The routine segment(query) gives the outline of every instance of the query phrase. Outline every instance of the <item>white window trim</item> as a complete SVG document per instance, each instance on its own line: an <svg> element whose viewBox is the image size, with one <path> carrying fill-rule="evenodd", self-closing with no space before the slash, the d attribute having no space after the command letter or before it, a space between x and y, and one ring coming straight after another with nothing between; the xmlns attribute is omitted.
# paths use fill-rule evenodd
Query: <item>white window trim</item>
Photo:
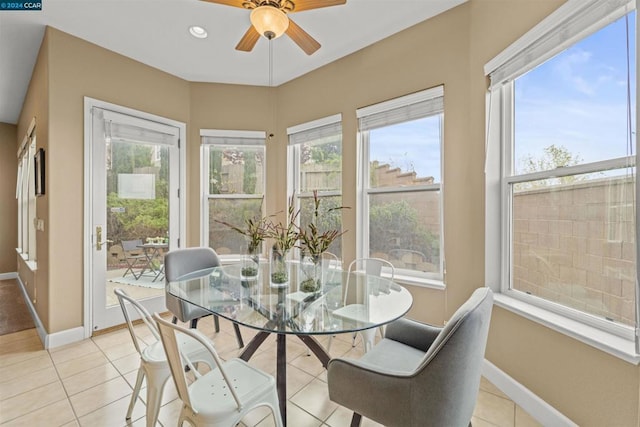
<svg viewBox="0 0 640 427"><path fill-rule="evenodd" d="M313 191L300 192L301 183L299 182L300 174L300 152L299 147L301 143L291 143L291 135L312 131L315 129L331 125L338 124L342 125L342 114L338 113L333 115L321 118L293 126L287 128L287 134L289 138L287 152L287 195L294 195L294 209L300 209L300 203L301 199L313 197ZM318 190L318 197L342 196L342 180L340 184L340 189L336 190ZM295 261L301 256L297 249L294 253ZM342 145L342 137L341 139L341 147Z"/></svg>
<svg viewBox="0 0 640 427"><path fill-rule="evenodd" d="M485 168L486 182L485 225L485 283L494 290L496 305L635 365L640 364L640 357L635 338L638 329L608 322L594 316L536 298L521 293L509 290L509 223L510 213L508 183L538 177L542 178L551 176L553 172L549 171L501 179L510 175L509 164L504 160L511 157L511 120L502 121L502 117L513 117L512 93L513 88L511 83L503 85L505 79L511 81L522 73L516 66L506 78L502 76L491 83L486 102L487 132ZM485 65L485 73L489 75L529 47L534 42L560 26L570 16L590 7L600 6L604 3L597 0L569 0L530 31ZM528 65L534 67L585 36L607 25L635 8L635 1L616 0L609 5L618 8L607 17L568 38L556 49ZM590 164L573 167L558 172L556 176L573 174L577 172L606 164L629 163L627 158L603 161L601 165ZM636 46L640 34L636 32ZM638 294L636 304L640 303Z"/></svg>
<svg viewBox="0 0 640 427"><path fill-rule="evenodd" d="M200 129L200 135L201 139L200 156L201 207L201 234L200 239L201 245L206 246L210 244L208 240L209 232L209 199L263 199L266 188L263 188L263 193L254 195L246 194L233 194L213 195L209 194L209 184L208 180L209 166L209 156L205 155L207 146L226 147L246 146L247 147L265 147L266 143L266 131L229 130L207 129ZM260 144L251 143L221 144L202 143L202 137L249 139L260 139L264 142ZM220 254L219 259L225 264L236 262L240 260L240 254ZM265 166L264 169L266 172L266 164L267 160L265 154L264 159Z"/></svg>
<svg viewBox="0 0 640 427"><path fill-rule="evenodd" d="M16 187L16 195L18 207L18 245L16 251L21 257L29 268L33 271L37 270L36 235L35 221L37 217L34 175L35 171L34 157L36 150L36 136L35 132L36 124L35 116L31 121L24 137L17 152L18 172Z"/></svg>
<svg viewBox="0 0 640 427"><path fill-rule="evenodd" d="M441 177L441 183L408 187L385 187L369 188L367 177L370 173L369 154L370 141L369 140L370 130L363 131L358 129L358 143L357 200L357 219L356 248L357 258L366 257L369 252L369 196L375 194L387 194L407 192L440 191L440 274L419 272L412 270L395 268L394 279L399 282L415 286L442 290L446 288L444 281L445 272L444 229L444 211L443 201L444 181ZM357 109L356 114L358 119L413 104L444 97L444 86L438 86L433 88L385 101L380 103ZM440 155L441 171L444 170L444 144L440 143ZM383 267L383 276L390 276L390 271ZM441 135L444 134L444 123L441 119ZM444 107L440 113L444 114Z"/></svg>

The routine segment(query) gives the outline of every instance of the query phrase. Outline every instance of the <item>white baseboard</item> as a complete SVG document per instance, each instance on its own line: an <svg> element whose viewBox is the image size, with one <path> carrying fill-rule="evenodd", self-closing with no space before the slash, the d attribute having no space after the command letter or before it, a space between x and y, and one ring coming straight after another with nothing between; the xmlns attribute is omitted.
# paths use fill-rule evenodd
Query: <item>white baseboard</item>
<svg viewBox="0 0 640 427"><path fill-rule="evenodd" d="M482 371L483 376L504 393L519 406L540 423L546 426L565 427L578 427L575 423L561 413L528 389L494 365L485 358Z"/></svg>
<svg viewBox="0 0 640 427"><path fill-rule="evenodd" d="M69 329L47 335L45 341L45 348L50 349L62 346L68 344L84 340L84 327L77 327L75 328Z"/></svg>
<svg viewBox="0 0 640 427"><path fill-rule="evenodd" d="M11 272L9 273L0 273L0 280L4 280L17 279L18 277L17 272Z"/></svg>
<svg viewBox="0 0 640 427"><path fill-rule="evenodd" d="M22 282L17 274L15 277L17 280L21 291L35 325L39 337L45 348L48 349L57 347L82 340L84 339L84 327L78 327L51 334L48 334L41 321L30 299Z"/></svg>

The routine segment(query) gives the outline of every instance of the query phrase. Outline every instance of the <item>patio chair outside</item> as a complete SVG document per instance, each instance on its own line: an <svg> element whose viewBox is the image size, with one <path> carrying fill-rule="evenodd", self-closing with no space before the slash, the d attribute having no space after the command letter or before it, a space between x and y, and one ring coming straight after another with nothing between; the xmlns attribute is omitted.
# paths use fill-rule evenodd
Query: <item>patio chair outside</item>
<svg viewBox="0 0 640 427"><path fill-rule="evenodd" d="M146 269L147 263L147 258L143 251L139 246L143 244L141 239L136 240L122 240L121 243L123 249L124 257L127 267L122 277L124 277L130 272L137 281L140 278Z"/></svg>

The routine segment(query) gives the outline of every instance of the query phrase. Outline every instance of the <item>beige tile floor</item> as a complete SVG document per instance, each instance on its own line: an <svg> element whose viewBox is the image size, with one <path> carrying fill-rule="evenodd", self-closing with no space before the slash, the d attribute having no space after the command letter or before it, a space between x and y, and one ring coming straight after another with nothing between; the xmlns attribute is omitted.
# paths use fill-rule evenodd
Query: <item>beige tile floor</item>
<svg viewBox="0 0 640 427"><path fill-rule="evenodd" d="M34 328L0 337L0 422L2 426L145 426L145 407L142 400L137 403L130 424L124 420L138 369L138 358L127 330L121 329L49 351L43 349ZM340 427L349 425L351 412L328 400L326 374L319 361L313 356L307 356L306 348L294 337L287 340L287 409L289 426L321 426ZM540 426L533 419L489 382L483 379L472 423L477 427L498 426L513 427ZM239 354L231 323L221 320L221 331L215 334L211 317L199 321L199 328L213 339L217 350L224 359ZM169 381L166 386L158 424L164 426L176 426L180 405L173 383ZM269 338L249 362L275 376L275 339ZM352 349L349 336L339 336L332 345L332 356L358 357L362 354L361 343ZM242 426L274 426L270 412L264 409L256 409L243 419ZM243 328L243 337L247 343L255 332ZM139 337L150 339L142 325L137 327ZM362 425L368 427L379 425L364 418Z"/></svg>

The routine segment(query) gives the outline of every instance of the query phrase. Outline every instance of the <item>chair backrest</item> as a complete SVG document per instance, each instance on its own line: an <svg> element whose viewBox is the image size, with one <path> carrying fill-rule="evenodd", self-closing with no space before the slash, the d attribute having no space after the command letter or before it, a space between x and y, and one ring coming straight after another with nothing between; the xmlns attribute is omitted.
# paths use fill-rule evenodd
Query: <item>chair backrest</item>
<svg viewBox="0 0 640 427"><path fill-rule="evenodd" d="M392 263L387 260L380 258L359 258L354 260L349 264L348 271L350 274L353 271L363 271L368 275L377 276L381 276L382 271L383 267L388 267L391 272L392 281L395 273L395 269Z"/></svg>
<svg viewBox="0 0 640 427"><path fill-rule="evenodd" d="M166 253L164 258L165 276L167 281L181 280L187 274L200 270L216 267L220 265L220 261L215 251L208 247L195 247L193 248L186 248L173 250Z"/></svg>
<svg viewBox="0 0 640 427"><path fill-rule="evenodd" d="M419 408L419 414L412 415L413 419L429 419L432 425L466 425L472 417L477 398L493 303L493 294L488 287L476 289L471 296L453 315L431 345L416 372L416 387L425 392L412 394L412 408ZM437 393L441 398L435 399L426 399L425 395L432 396Z"/></svg>
<svg viewBox="0 0 640 427"><path fill-rule="evenodd" d="M136 313L136 317L142 319L144 323L148 328L157 341L159 338L159 334L154 322L149 313L139 302L127 295L125 291L120 288L117 288L113 290L118 299L126 322L135 347L138 353L141 354L143 348L140 343L134 329L131 316L130 316L128 307L131 307Z"/></svg>
<svg viewBox="0 0 640 427"><path fill-rule="evenodd" d="M121 243L123 250L126 252L137 250L141 250L142 249L138 246L143 244L141 239L136 239L138 240L122 240Z"/></svg>
<svg viewBox="0 0 640 427"><path fill-rule="evenodd" d="M367 275L381 277L383 267L388 267L390 270L390 280L394 280L395 269L392 263L387 260L380 258L356 258L348 265L348 273L346 283L344 289L343 303L347 305L348 291L352 272L363 272Z"/></svg>
<svg viewBox="0 0 640 427"><path fill-rule="evenodd" d="M187 365L191 367L197 381L201 376L188 359L179 349L176 333L181 333L197 341L205 348L209 351L226 384L227 388L231 393L235 401L238 408L240 408L242 404L233 386L217 353L211 343L200 331L193 329L187 329L173 324L161 318L158 313L154 313L153 318L156 322L174 381L179 397L186 405L193 409L184 367ZM211 369L216 368L212 366Z"/></svg>
<svg viewBox="0 0 640 427"><path fill-rule="evenodd" d="M342 262L340 258L335 254L330 252L323 252L322 255L322 259L326 262L328 267L341 269L342 267Z"/></svg>

